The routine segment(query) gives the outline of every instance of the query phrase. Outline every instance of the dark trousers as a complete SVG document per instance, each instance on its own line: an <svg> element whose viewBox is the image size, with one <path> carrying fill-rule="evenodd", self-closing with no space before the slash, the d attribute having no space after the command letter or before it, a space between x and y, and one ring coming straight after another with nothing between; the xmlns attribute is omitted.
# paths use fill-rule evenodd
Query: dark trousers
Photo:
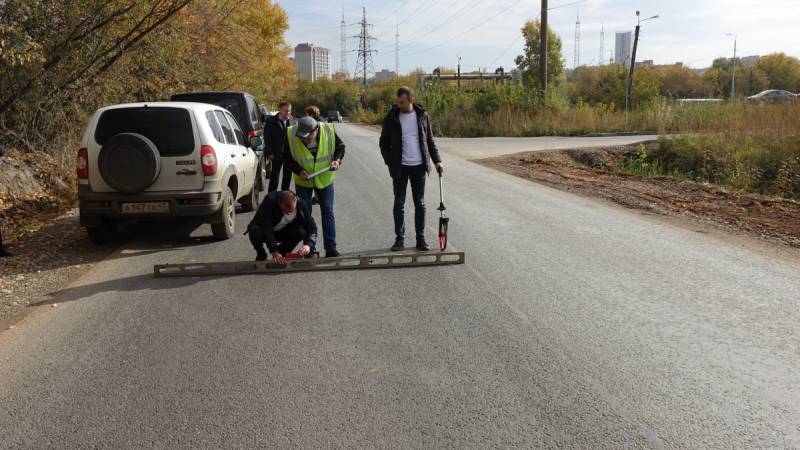
<svg viewBox="0 0 800 450"><path fill-rule="evenodd" d="M294 222L288 224L282 229L274 233L278 244L278 252L284 255L291 252L297 247L299 243L304 241L307 233L305 229L300 223ZM252 223L248 226L248 236L252 245L258 252L264 248L263 246L266 242L266 237L264 232L258 224Z"/></svg>
<svg viewBox="0 0 800 450"><path fill-rule="evenodd" d="M282 172L283 178L281 184L281 190L285 191L290 189L292 174L291 170L287 164L284 164L283 159L272 159L272 174L269 180L268 193L276 191L278 186L279 179Z"/></svg>
<svg viewBox="0 0 800 450"><path fill-rule="evenodd" d="M312 193L316 192L319 202L321 213L324 247L326 251L336 250L337 246L336 235L336 229L334 211L334 184L332 184L323 189L307 188L300 186L296 186L297 195L308 205L312 205Z"/></svg>
<svg viewBox="0 0 800 450"><path fill-rule="evenodd" d="M417 240L424 239L426 204L424 199L425 189L425 183L427 174L425 165L420 165L416 166L401 166L399 173L393 180L394 202L393 211L396 237L403 240L405 233L404 210L406 198L407 188L410 181L413 202L415 207L415 228Z"/></svg>

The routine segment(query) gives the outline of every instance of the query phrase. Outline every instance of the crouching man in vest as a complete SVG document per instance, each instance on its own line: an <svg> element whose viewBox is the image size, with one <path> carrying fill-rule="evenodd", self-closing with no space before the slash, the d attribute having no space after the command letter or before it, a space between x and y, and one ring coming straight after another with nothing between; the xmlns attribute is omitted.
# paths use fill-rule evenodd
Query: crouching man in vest
<svg viewBox="0 0 800 450"><path fill-rule="evenodd" d="M324 246L326 253L326 257L336 257L340 255L337 249L334 210L334 185L335 173L339 168L345 152L345 145L336 134L333 125L317 122L314 118L306 116L300 119L296 126L287 128L290 154L291 158L286 162L292 171L298 197L310 206L312 202L312 194L316 191L321 211Z"/></svg>
<svg viewBox="0 0 800 450"><path fill-rule="evenodd" d="M257 254L256 261L263 261L267 259L267 254L264 249L265 243L274 261L279 264L286 264L285 254L292 252L301 243L303 244L296 253L301 256L309 256L315 244L317 236L317 227L308 205L291 191L275 191L267 195L249 225L247 234Z"/></svg>

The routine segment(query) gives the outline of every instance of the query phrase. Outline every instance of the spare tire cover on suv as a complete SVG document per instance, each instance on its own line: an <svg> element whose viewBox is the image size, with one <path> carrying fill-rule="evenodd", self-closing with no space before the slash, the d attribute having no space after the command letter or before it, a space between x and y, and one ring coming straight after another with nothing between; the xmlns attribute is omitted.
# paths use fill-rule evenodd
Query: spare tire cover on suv
<svg viewBox="0 0 800 450"><path fill-rule="evenodd" d="M110 138L102 147L99 154L98 166L100 174L107 184L121 193L134 194L142 191L153 184L159 175L161 160L159 152L154 143L143 135L134 133L120 133Z"/></svg>

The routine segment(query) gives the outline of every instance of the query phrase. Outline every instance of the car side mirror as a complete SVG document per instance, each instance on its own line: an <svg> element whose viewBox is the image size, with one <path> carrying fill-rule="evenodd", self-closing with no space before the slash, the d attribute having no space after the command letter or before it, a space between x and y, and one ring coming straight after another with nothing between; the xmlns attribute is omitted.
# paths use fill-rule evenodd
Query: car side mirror
<svg viewBox="0 0 800 450"><path fill-rule="evenodd" d="M263 140L261 136L254 136L250 137L250 146L255 150L260 148L263 144Z"/></svg>

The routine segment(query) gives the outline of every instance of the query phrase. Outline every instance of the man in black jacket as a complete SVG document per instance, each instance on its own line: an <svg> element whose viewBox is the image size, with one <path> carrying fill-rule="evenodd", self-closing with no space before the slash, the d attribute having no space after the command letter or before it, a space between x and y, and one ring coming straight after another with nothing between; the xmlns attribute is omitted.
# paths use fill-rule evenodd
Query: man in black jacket
<svg viewBox="0 0 800 450"><path fill-rule="evenodd" d="M410 181L415 214L416 248L421 251L431 250L424 237L426 208L424 199L425 189L425 179L431 168L431 160L435 166L437 171L441 175L444 169L438 149L434 141L430 117L420 105L414 103L413 93L410 88L403 86L397 90L397 104L389 111L384 119L379 143L382 156L393 181L394 201L393 211L396 237L391 251L400 251L404 249L405 226L404 221L404 207L408 185Z"/></svg>
<svg viewBox="0 0 800 450"><path fill-rule="evenodd" d="M272 174L269 181L268 192L275 192L278 188L278 183L282 171L283 177L281 184L281 190L289 190L291 181L291 170L283 163L288 152L287 135L287 128L294 125L295 120L291 114L292 110L292 105L288 102L282 102L279 106L279 112L273 116L270 117L267 123L265 132L267 139L266 152L268 158L272 160Z"/></svg>
<svg viewBox="0 0 800 450"><path fill-rule="evenodd" d="M7 250L2 241L2 235L0 232L0 257L9 257L13 256L13 254ZM5 155L5 151L4 147L0 144L0 157L3 157Z"/></svg>
<svg viewBox="0 0 800 450"><path fill-rule="evenodd" d="M307 204L292 191L277 191L268 194L265 198L249 225L247 234L257 253L256 261L263 261L267 259L267 254L264 249L265 243L274 261L279 264L286 264L285 255L293 251L301 241L303 245L297 252L300 256L307 256L316 245L317 233L317 227Z"/></svg>

